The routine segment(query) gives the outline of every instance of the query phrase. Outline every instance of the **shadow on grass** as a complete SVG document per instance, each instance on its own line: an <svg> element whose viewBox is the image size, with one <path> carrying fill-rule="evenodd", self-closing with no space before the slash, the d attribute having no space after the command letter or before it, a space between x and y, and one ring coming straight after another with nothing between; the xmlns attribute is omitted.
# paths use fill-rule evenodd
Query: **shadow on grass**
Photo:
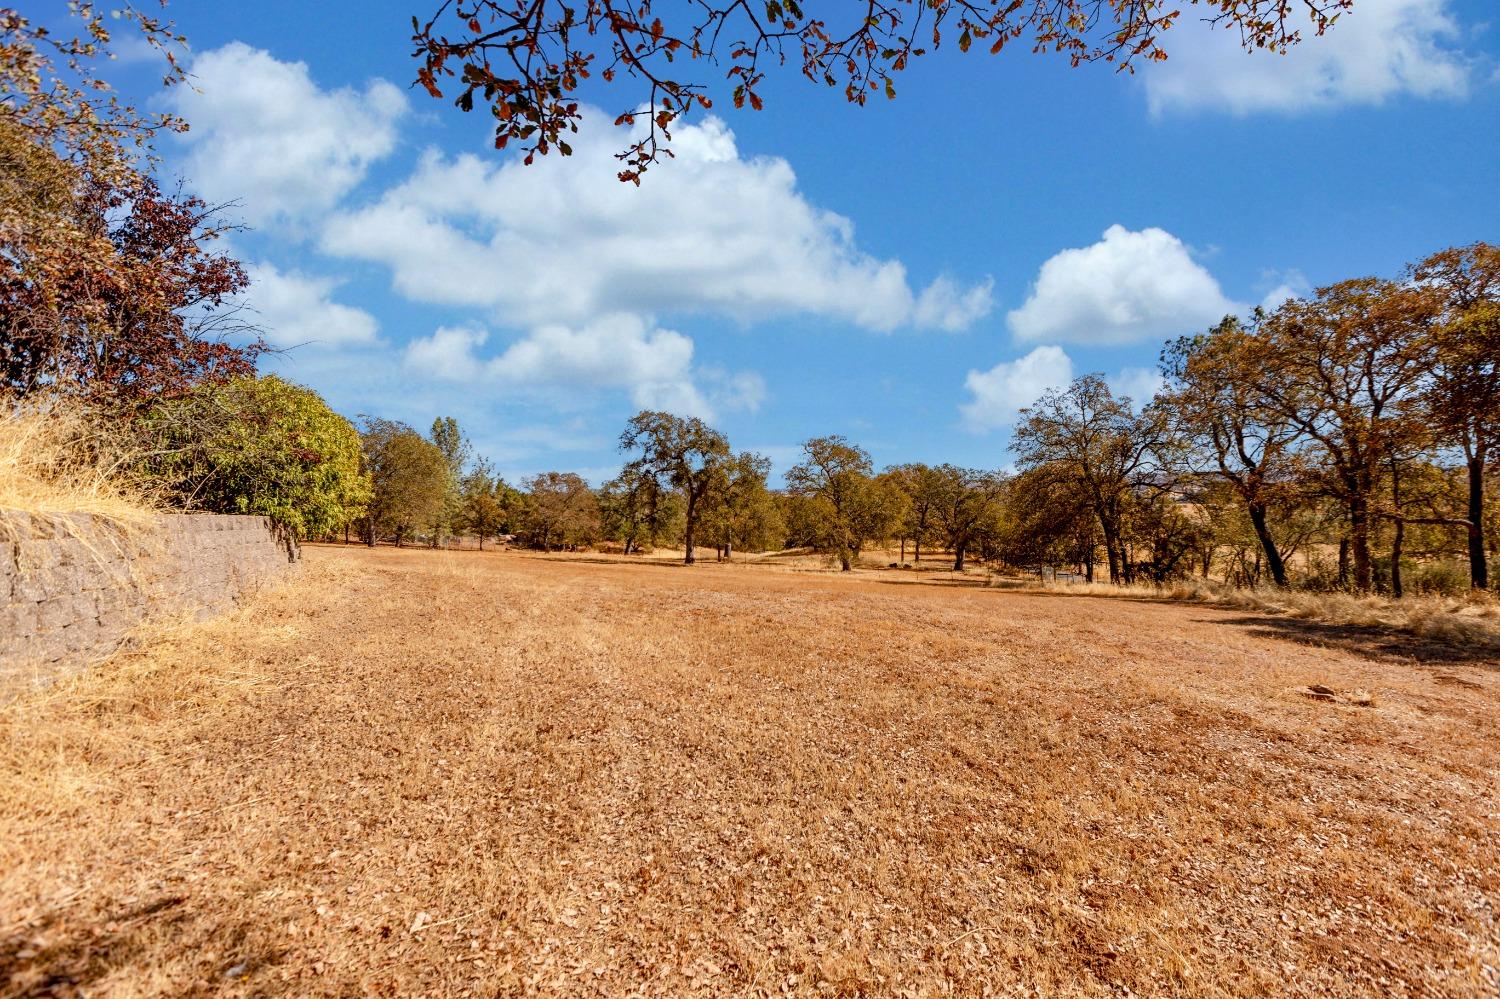
<svg viewBox="0 0 1500 999"><path fill-rule="evenodd" d="M630 556L601 556L579 555L568 553L553 553L531 552L518 555L518 558L536 561L544 561L562 565L591 564L640 568L693 568L702 566L734 563L718 563L711 559L705 560L701 559L689 566L680 559L670 560L655 560L644 557Z"/></svg>
<svg viewBox="0 0 1500 999"><path fill-rule="evenodd" d="M997 589L992 587L986 577L934 579L881 577L872 579L868 576L863 577L871 581L890 585L922 587L948 587L986 589Z"/></svg>
<svg viewBox="0 0 1500 999"><path fill-rule="evenodd" d="M1251 614L1232 618L1200 618L1196 621L1243 627L1253 636L1285 640L1301 644L1347 651L1376 661L1415 661L1426 664L1458 666L1474 666L1500 670L1500 657L1491 649L1461 645L1384 628L1331 623L1276 615Z"/></svg>
<svg viewBox="0 0 1500 999"><path fill-rule="evenodd" d="M148 966L153 959L152 948L161 946L163 937L183 933L181 945L186 948L201 947L211 942L201 937L203 929L189 929L190 902L184 895L171 894L122 910L98 914L93 918L54 912L0 938L0 996L37 997L92 995L103 980L125 968ZM208 932L220 954L216 987L237 979L249 986L256 974L280 962L284 953L277 949L246 953L248 925L216 926Z"/></svg>

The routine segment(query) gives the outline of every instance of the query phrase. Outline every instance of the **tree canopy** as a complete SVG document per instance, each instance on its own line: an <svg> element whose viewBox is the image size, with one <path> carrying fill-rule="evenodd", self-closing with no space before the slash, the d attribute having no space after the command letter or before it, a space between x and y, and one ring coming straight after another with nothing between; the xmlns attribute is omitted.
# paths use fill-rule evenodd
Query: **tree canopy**
<svg viewBox="0 0 1500 999"><path fill-rule="evenodd" d="M151 175L151 140L161 131L182 131L186 124L170 115L145 113L120 100L100 71L112 57L113 33L104 12L90 2L72 3L56 24L38 23L9 8L0 8L0 387L14 394L61 392L128 404L254 373L256 357L267 347L235 303L249 282L243 267L215 245L226 229L213 206L158 183ZM167 23L127 3L113 15L163 56L166 84L184 78L174 53L183 43Z"/></svg>
<svg viewBox="0 0 1500 999"><path fill-rule="evenodd" d="M159 132L185 132L187 123L172 114L143 112L119 96L100 70L115 58L113 21L161 56L164 86L182 83L187 77L177 58L186 43L169 22L143 8L165 8L165 0L140 4L125 2L107 12L90 0L67 3L68 26L28 18L14 8L0 8L0 100L6 125L38 147L50 150L105 184L128 186L138 176L142 158L150 159L152 141Z"/></svg>
<svg viewBox="0 0 1500 999"><path fill-rule="evenodd" d="M811 439L803 444L804 460L786 472L787 489L805 502L801 515L810 535L807 539L813 546L834 556L843 571L850 571L865 543L897 533L902 518L904 498L893 482L874 478L869 454L840 435Z"/></svg>
<svg viewBox="0 0 1500 999"><path fill-rule="evenodd" d="M798 0L720 0L671 5L651 0L445 0L428 19L412 18L416 81L435 98L450 96L464 112L488 104L495 120L494 146L524 143L526 164L552 151L571 155L567 136L577 131L581 115L580 90L592 76L631 85L616 123L631 129L627 146L619 155L621 180L638 183L643 172L670 152L671 128L684 114L713 107L711 88L693 73L723 72L733 105L761 110L766 76L789 63L808 80L841 90L848 101L862 106L873 95L896 96L896 77L914 61L950 41L965 53L977 44L994 55L1016 44L1059 55L1073 65L1104 61L1127 71L1135 64L1166 59L1165 36L1184 14L1184 7L1153 0L887 0L882 3L826 5L813 14ZM1219 27L1237 29L1244 48L1282 51L1302 40L1302 29L1321 35L1355 0L1189 0L1186 9Z"/></svg>

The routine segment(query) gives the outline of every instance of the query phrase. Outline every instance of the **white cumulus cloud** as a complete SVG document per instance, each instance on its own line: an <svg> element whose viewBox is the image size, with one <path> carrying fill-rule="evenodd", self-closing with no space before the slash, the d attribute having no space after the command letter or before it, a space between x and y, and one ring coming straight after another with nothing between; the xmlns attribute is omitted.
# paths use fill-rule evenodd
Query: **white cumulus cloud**
<svg viewBox="0 0 1500 999"><path fill-rule="evenodd" d="M1468 91L1474 62L1458 48L1461 32L1447 0L1360 0L1320 38L1309 25L1302 25L1303 40L1282 55L1262 50L1244 51L1235 27L1212 28L1191 7L1164 42L1170 58L1141 70L1151 113L1185 110L1220 110L1238 114L1261 112L1296 112L1312 108L1378 104L1401 93L1423 98L1463 97Z"/></svg>
<svg viewBox="0 0 1500 999"><path fill-rule="evenodd" d="M190 66L193 87L173 88L173 108L191 123L185 169L192 186L210 202L239 202L239 212L250 222L267 223L295 220L330 209L364 177L369 166L395 149L397 138L396 124L409 108L404 94L388 81L375 80L363 89L324 90L312 79L304 62L282 62L263 50L236 41L198 56Z"/></svg>
<svg viewBox="0 0 1500 999"><path fill-rule="evenodd" d="M1073 378L1073 363L1062 347L1044 344L1018 359L999 363L987 371L970 370L964 385L972 396L972 400L960 407L966 426L975 431L985 431L1013 425L1020 409L1031 405L1049 389L1066 387Z"/></svg>
<svg viewBox="0 0 1500 999"><path fill-rule="evenodd" d="M1145 367L1128 366L1106 377L1106 382L1114 396L1131 398L1136 410L1145 407L1165 385L1165 380L1158 369Z"/></svg>
<svg viewBox="0 0 1500 999"><path fill-rule="evenodd" d="M728 373L716 368L696 368L693 363L694 342L682 333L656 327L640 316L617 312L575 328L554 323L535 328L497 354L482 357L478 351L488 342L488 331L474 327L443 327L408 344L404 362L409 371L424 377L455 382L489 382L522 388L559 388L572 391L606 389L627 390L635 405L710 418L719 410L756 409L766 395L762 379L753 372Z"/></svg>
<svg viewBox="0 0 1500 999"><path fill-rule="evenodd" d="M256 322L269 342L282 348L307 344L329 347L375 343L379 327L375 317L364 310L335 302L331 297L339 282L334 279L305 275L295 271L283 271L271 263L264 262L246 266L251 283L247 296L248 303L256 314Z"/></svg>
<svg viewBox="0 0 1500 999"><path fill-rule="evenodd" d="M488 340L488 332L482 328L462 326L450 327L439 327L430 337L418 338L408 343L405 353L405 365L416 374L437 380L455 382L475 381L485 377L490 363L479 358L474 352Z"/></svg>
<svg viewBox="0 0 1500 999"><path fill-rule="evenodd" d="M613 152L622 137L590 111L572 157L551 159L538 169L514 160L427 152L410 178L370 204L331 217L320 244L329 254L380 263L390 268L395 290L414 301L487 308L504 323L528 326L560 322L575 327L613 313L705 312L751 322L793 314L812 315L880 331L904 327L961 330L991 311L989 282L966 287L947 277L915 290L900 260L876 258L858 247L850 220L810 204L798 190L792 167L781 157L742 157L726 124L712 117L674 131L675 158L655 167L640 188L615 182Z"/></svg>
<svg viewBox="0 0 1500 999"><path fill-rule="evenodd" d="M1271 280L1277 281L1276 285L1264 295L1259 306L1268 312L1273 311L1290 299L1307 297L1312 291L1311 285L1300 271L1292 270L1279 275L1271 274Z"/></svg>
<svg viewBox="0 0 1500 999"><path fill-rule="evenodd" d="M1060 251L1043 264L1024 304L1008 314L1007 321L1019 340L1107 344L1120 344L1180 335L1213 325L1226 315L1244 310L1224 295L1216 279L1191 256L1186 246L1175 236L1156 227L1135 231L1114 224L1091 246Z"/></svg>
<svg viewBox="0 0 1500 999"><path fill-rule="evenodd" d="M1075 378L1075 364L1063 348L1055 345L1043 345L1016 359L999 363L987 371L970 370L964 384L972 398L959 407L965 424L970 430L981 433L1014 426L1022 409L1031 406L1050 390L1066 388ZM1103 377L1115 397L1129 397L1137 411L1149 403L1166 382L1155 368L1128 366Z"/></svg>

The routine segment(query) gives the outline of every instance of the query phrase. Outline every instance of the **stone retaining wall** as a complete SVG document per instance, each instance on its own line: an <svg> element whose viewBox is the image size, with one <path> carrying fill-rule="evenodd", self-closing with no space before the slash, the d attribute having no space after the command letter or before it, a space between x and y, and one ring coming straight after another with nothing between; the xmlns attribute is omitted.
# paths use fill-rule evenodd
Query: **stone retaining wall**
<svg viewBox="0 0 1500 999"><path fill-rule="evenodd" d="M230 607L251 592L286 575L297 557L296 544L287 542L265 517L163 514L151 528L125 532L83 514L54 521L0 513L0 696L29 681L44 681L111 653L131 629L147 619L194 614L206 616Z"/></svg>

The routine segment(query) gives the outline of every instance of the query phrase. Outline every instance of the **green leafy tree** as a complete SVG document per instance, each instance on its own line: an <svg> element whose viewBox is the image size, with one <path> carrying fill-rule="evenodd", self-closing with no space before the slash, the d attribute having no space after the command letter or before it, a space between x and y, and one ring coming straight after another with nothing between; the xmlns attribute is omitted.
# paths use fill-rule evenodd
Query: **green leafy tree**
<svg viewBox="0 0 1500 999"><path fill-rule="evenodd" d="M434 420L428 437L443 455L447 471L443 501L437 518L432 526L432 543L435 547L458 529L463 510L463 480L466 468L472 457L472 446L453 417L442 417Z"/></svg>
<svg viewBox="0 0 1500 999"><path fill-rule="evenodd" d="M766 485L771 466L769 458L749 452L742 452L723 464L721 471L721 480L711 492L712 502L704 519L704 537L719 550L721 559L731 560L735 547L762 550L771 545L783 527Z"/></svg>
<svg viewBox="0 0 1500 999"><path fill-rule="evenodd" d="M902 559L905 560L905 543L910 540L914 547L914 561L920 563L922 545L934 537L936 521L936 508L941 501L944 483L943 476L927 464L914 463L894 466L886 471L906 496L905 511L901 527Z"/></svg>
<svg viewBox="0 0 1500 999"><path fill-rule="evenodd" d="M218 387L205 387L181 399L160 404L142 421L141 430L152 438L150 471L182 507L229 513L264 515L287 528L298 540L334 534L365 513L372 487L361 467L360 435L348 420L332 411L317 393L272 375L259 378L240 378Z"/></svg>
<svg viewBox="0 0 1500 999"><path fill-rule="evenodd" d="M1191 508L1169 493L1153 492L1133 497L1126 509L1125 535L1135 573L1143 575L1154 583L1160 584L1189 575L1195 561L1212 538L1212 529L1202 508Z"/></svg>
<svg viewBox="0 0 1500 999"><path fill-rule="evenodd" d="M933 511L936 525L942 532L949 550L954 553L954 571L963 572L967 553L990 523L1000 500L1003 479L999 474L945 464L934 469L940 483Z"/></svg>
<svg viewBox="0 0 1500 999"><path fill-rule="evenodd" d="M399 547L423 527L432 523L440 511L446 495L448 466L442 451L406 424L374 417L363 417L361 436L363 458L372 484L372 497L366 519L366 543L372 546L381 538L390 536Z"/></svg>
<svg viewBox="0 0 1500 999"><path fill-rule="evenodd" d="M680 535L683 514L681 498L656 476L638 465L632 464L623 468L621 474L601 487L598 494L605 536L623 543L625 554L638 554L646 547L654 547L663 540L674 540Z"/></svg>
<svg viewBox="0 0 1500 999"><path fill-rule="evenodd" d="M586 482L575 473L547 472L522 480L527 500L523 517L523 532L531 545L549 552L556 548L577 548L594 543L600 537L602 528L597 498Z"/></svg>
<svg viewBox="0 0 1500 999"><path fill-rule="evenodd" d="M1075 566L1091 583L1098 549L1098 528L1092 505L1081 491L1072 487L1073 473L1067 466L1042 463L1029 468L1005 483L996 532L996 548L999 556L1007 565L1037 571L1039 576L1062 565Z"/></svg>
<svg viewBox="0 0 1500 999"><path fill-rule="evenodd" d="M786 473L786 480L790 491L803 501L796 513L814 547L834 555L843 571L850 571L865 542L893 534L901 514L901 495L893 484L873 480L869 454L839 435L810 439L803 446L804 460Z"/></svg>
<svg viewBox="0 0 1500 999"><path fill-rule="evenodd" d="M715 484L722 480L722 468L730 459L730 448L726 436L694 417L685 418L658 411L643 411L632 417L620 438L620 450L641 452L627 467L632 474L649 477L680 492L684 502L684 563L694 563L695 532L706 500Z"/></svg>
<svg viewBox="0 0 1500 999"><path fill-rule="evenodd" d="M492 466L486 459L480 458L474 462L473 468L460 481L458 509L454 522L456 530L472 533L477 537L479 550L483 550L486 537L496 537L506 527L509 511L509 487L494 471Z"/></svg>
<svg viewBox="0 0 1500 999"><path fill-rule="evenodd" d="M854 494L852 506L849 511L852 528L852 554L857 559L867 545L887 542L900 532L906 506L906 497L899 487L886 476L881 475L868 478Z"/></svg>

